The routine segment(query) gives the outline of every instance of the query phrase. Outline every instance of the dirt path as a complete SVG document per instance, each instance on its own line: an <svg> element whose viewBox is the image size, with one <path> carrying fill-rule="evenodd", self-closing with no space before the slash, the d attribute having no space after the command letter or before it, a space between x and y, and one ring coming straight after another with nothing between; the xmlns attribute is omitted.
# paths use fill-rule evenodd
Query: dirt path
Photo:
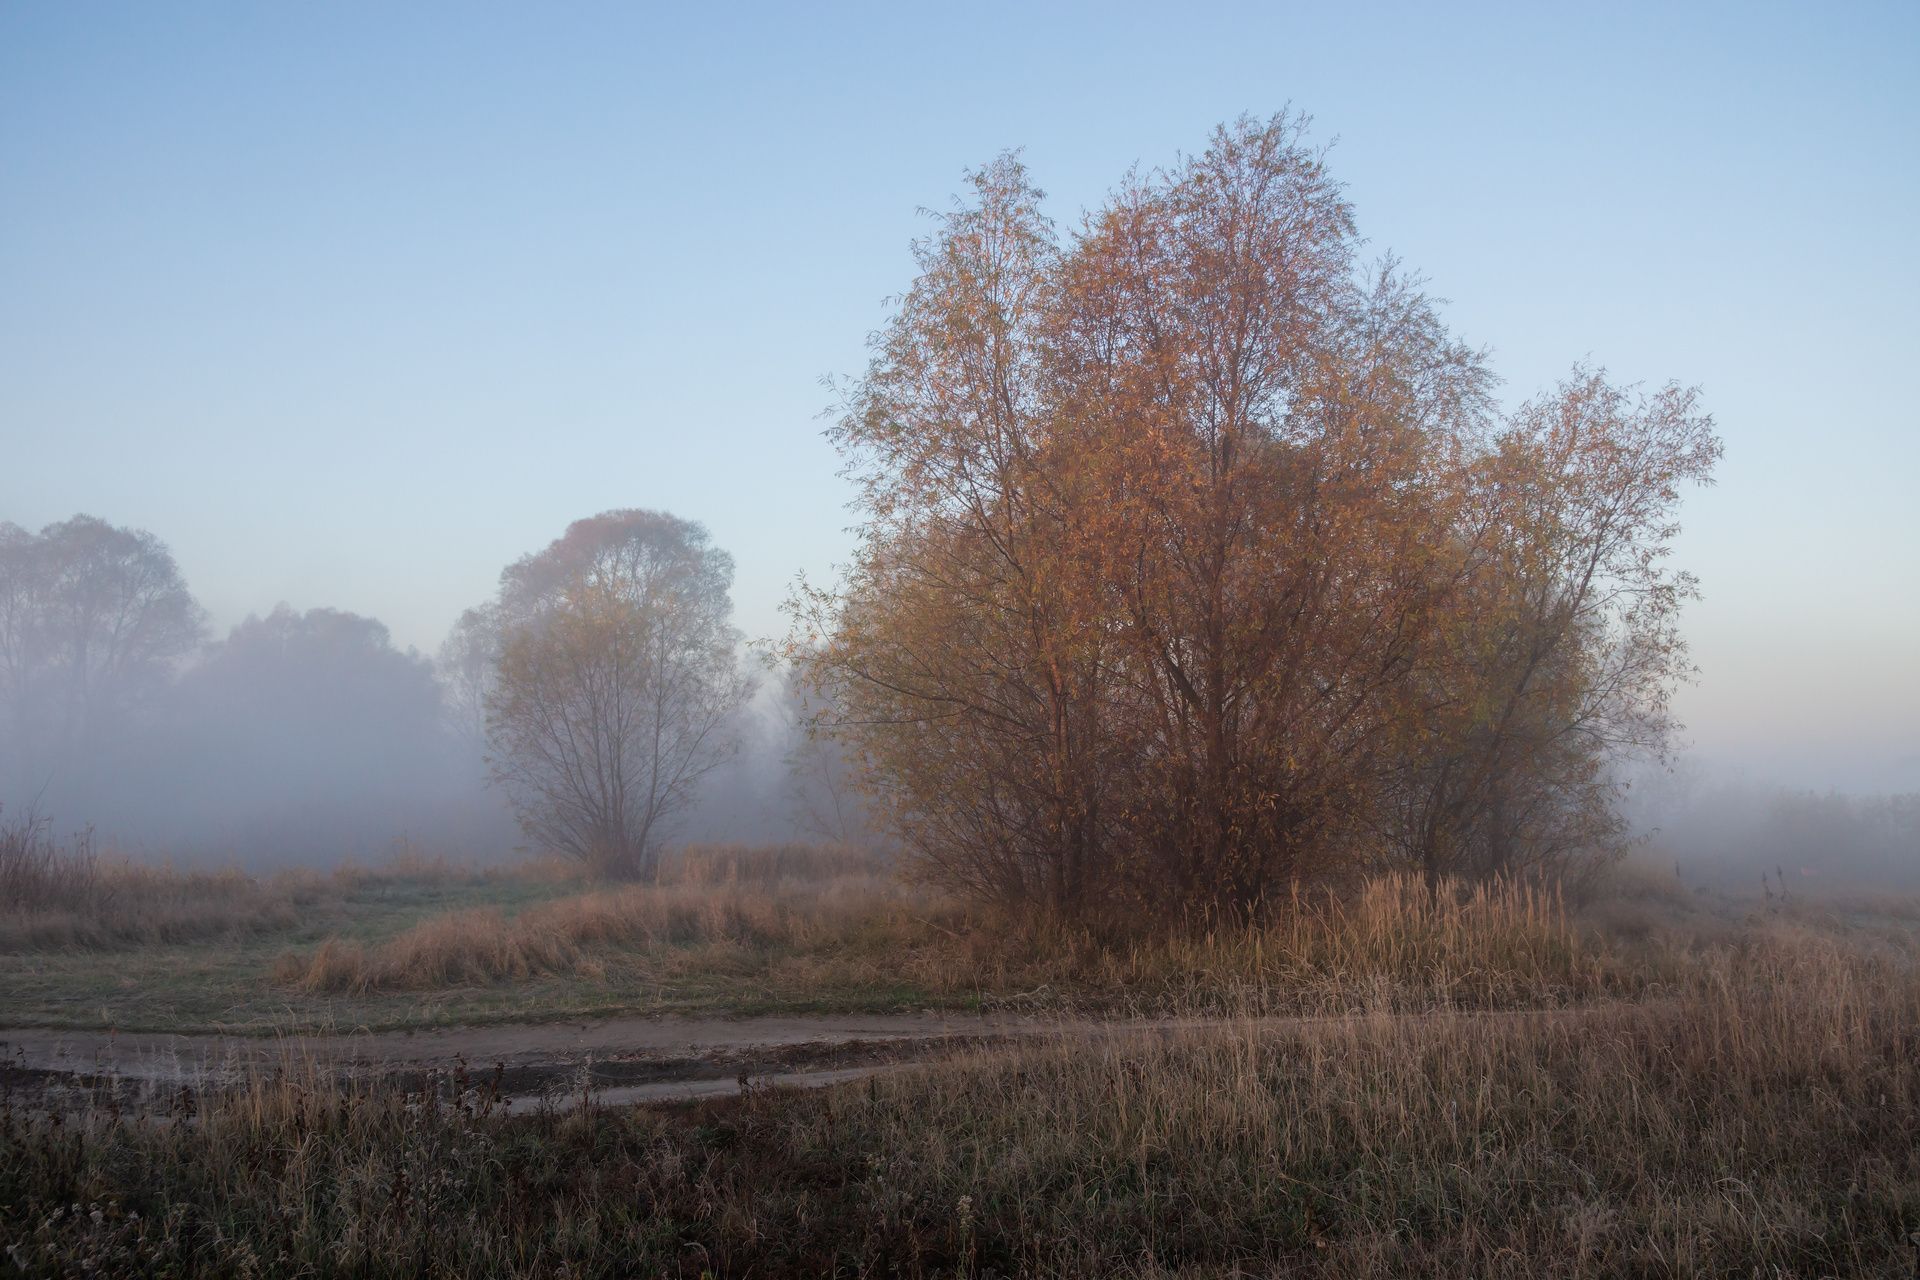
<svg viewBox="0 0 1920 1280"><path fill-rule="evenodd" d="M1058 1019L997 1015L902 1014L717 1018L653 1017L273 1038L212 1035L0 1028L0 1083L56 1107L77 1105L107 1089L120 1102L138 1104L285 1068L311 1066L343 1078L375 1076L415 1088L458 1067L494 1082L519 1105L590 1093L603 1104L703 1097L738 1092L744 1082L800 1086L836 1083L910 1061L944 1056L960 1049L1065 1029Z"/></svg>
<svg viewBox="0 0 1920 1280"><path fill-rule="evenodd" d="M285 1061L288 1054L325 1062L390 1070L443 1066L463 1059L473 1067L634 1058L699 1059L811 1047L989 1038L1047 1030L1062 1025L1059 1020L1001 1015L885 1014L719 1018L635 1017L576 1022L508 1024L351 1034L304 1034L278 1038L210 1034L118 1033L80 1030L0 1029L0 1058L21 1069L79 1074L111 1072L124 1078L170 1082Z"/></svg>
<svg viewBox="0 0 1920 1280"><path fill-rule="evenodd" d="M341 1076L375 1075L416 1087L456 1067L494 1079L518 1103L589 1094L605 1105L734 1094L745 1084L803 1086L831 1084L980 1047L1046 1036L1079 1037L1090 1040L1225 1027L1261 1030L1370 1020L1563 1017L1574 1011L1560 1009L1244 1019L1184 1018L1105 1020L1005 1014L917 1014L716 1018L656 1017L291 1037L281 1040L215 1035L0 1029L0 1080L45 1098L77 1098L107 1088L123 1101L140 1101L306 1063Z"/></svg>

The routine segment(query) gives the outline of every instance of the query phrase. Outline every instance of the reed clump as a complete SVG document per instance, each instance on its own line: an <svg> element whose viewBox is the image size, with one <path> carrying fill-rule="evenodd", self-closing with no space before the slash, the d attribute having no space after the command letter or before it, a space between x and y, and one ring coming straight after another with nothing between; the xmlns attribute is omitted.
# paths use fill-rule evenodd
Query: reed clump
<svg viewBox="0 0 1920 1280"><path fill-rule="evenodd" d="M104 858L97 852L91 831L82 830L63 842L53 836L50 821L31 813L0 825L0 952L109 949L136 945L185 942L283 928L293 923L302 888L292 883L273 887L236 871L181 872Z"/></svg>

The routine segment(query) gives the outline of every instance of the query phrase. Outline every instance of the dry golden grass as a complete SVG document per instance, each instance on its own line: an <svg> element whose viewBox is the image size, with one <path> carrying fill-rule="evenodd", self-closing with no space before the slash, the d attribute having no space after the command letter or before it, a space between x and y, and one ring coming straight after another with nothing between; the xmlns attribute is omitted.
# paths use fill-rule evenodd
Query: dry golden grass
<svg viewBox="0 0 1920 1280"><path fill-rule="evenodd" d="M853 882L897 879L892 861L871 848L836 844L793 843L776 845L694 844L670 852L662 861L657 883L667 886L700 885L779 884L832 881Z"/></svg>
<svg viewBox="0 0 1920 1280"><path fill-rule="evenodd" d="M1186 1267L1291 1267L1318 1274L1870 1274L1913 1265L1920 1204L1920 985L1913 974L1809 937L1714 954L1685 1000L1499 1018L1373 1018L1279 1031L1269 1026L1024 1049L874 1085L888 1160L875 1179L900 1208L963 1193L1001 1219L990 1245L975 1226L970 1264L1060 1274L1181 1274ZM1033 1237L1007 1228L1009 1219L1047 1225Z"/></svg>
<svg viewBox="0 0 1920 1280"><path fill-rule="evenodd" d="M0 913L0 951L94 950L143 945L206 941L291 927L298 919L298 909L312 899L296 889L284 890L235 871L177 873L129 865L104 867L96 896L77 905Z"/></svg>
<svg viewBox="0 0 1920 1280"><path fill-rule="evenodd" d="M825 978L912 972L931 988L999 992L1002 1000L1235 1013L1360 1011L1356 1018L1288 1025L1251 1017L1193 1028L1074 1033L963 1056L821 1094L766 1094L684 1110L502 1116L496 1095L457 1066L424 1092L334 1077L302 1059L158 1124L108 1107L59 1123L0 1107L0 1223L26 1272L211 1270L217 1273L421 1275L1325 1275L1909 1274L1920 1222L1920 932L1901 925L1905 901L1739 904L1695 895L1659 873L1635 872L1577 913L1550 891L1517 883L1445 890L1388 877L1343 896L1303 894L1261 925L1131 941L975 919L847 851L711 849L676 858L661 885L586 890L519 911L447 912L372 947L335 941L286 963L288 979L330 990L499 982L540 973L585 973L614 955L658 952L697 966L734 952L779 953Z"/></svg>
<svg viewBox="0 0 1920 1280"><path fill-rule="evenodd" d="M236 872L182 873L100 858L87 831L62 844L52 837L49 823L30 814L0 825L0 951L96 949L145 943L184 941L282 926L291 921L301 887L291 883L273 888Z"/></svg>
<svg viewBox="0 0 1920 1280"><path fill-rule="evenodd" d="M692 969L730 954L762 956L795 983L840 988L907 981L940 997L971 997L1002 1006L1176 1009L1217 1013L1494 1006L1568 1002L1631 987L1633 982L1584 940L1555 892L1519 883L1446 887L1437 895L1415 878L1383 877L1346 896L1303 893L1257 928L1194 929L1152 938L1120 939L1028 921L976 918L958 904L907 886L869 858L846 850L691 850L655 885L597 889L525 908L513 916L491 908L444 914L374 944L332 938L311 952L286 954L275 968L276 982L310 992L432 991L560 974L594 974L611 959L642 956Z"/></svg>
<svg viewBox="0 0 1920 1280"><path fill-rule="evenodd" d="M853 850L788 846L761 849L717 846L687 850L668 861L657 884L601 888L525 908L511 917L493 907L448 913L422 921L391 938L371 945L331 938L310 954L283 955L275 970L276 981L316 993L438 989L589 970L609 952L685 949L709 944L822 951L857 945L868 952L891 941L909 945L926 921L925 911L952 911L912 893L870 855Z"/></svg>

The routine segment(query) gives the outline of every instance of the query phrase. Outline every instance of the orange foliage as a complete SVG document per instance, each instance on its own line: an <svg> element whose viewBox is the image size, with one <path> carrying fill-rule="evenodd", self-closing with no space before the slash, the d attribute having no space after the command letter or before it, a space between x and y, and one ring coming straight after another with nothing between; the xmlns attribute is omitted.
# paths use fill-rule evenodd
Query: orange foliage
<svg viewBox="0 0 1920 1280"><path fill-rule="evenodd" d="M1666 692L1686 667L1674 614L1693 584L1661 566L1681 483L1706 478L1720 446L1685 390L1638 400L1586 372L1499 424L1481 356L1451 338L1416 283L1391 262L1363 270L1351 208L1296 118L1236 122L1171 171L1129 180L1071 239L1056 234L1022 165L1005 157L972 176L973 195L916 248L920 272L851 395L836 435L864 489L863 545L840 589L802 593L796 656L826 709L817 721L860 755L876 810L935 880L982 897L1070 914L1200 905L1250 910L1288 884L1401 866L1439 874L1503 872L1607 851L1615 840L1605 762L1621 747L1660 749L1668 729Z"/></svg>

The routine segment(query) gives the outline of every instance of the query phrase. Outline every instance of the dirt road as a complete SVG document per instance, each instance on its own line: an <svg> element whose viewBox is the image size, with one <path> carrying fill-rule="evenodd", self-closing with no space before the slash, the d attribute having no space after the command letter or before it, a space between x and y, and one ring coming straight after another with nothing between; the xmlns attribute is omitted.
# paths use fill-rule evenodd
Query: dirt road
<svg viewBox="0 0 1920 1280"><path fill-rule="evenodd" d="M716 1018L644 1017L264 1039L253 1037L0 1028L0 1078L9 1086L57 1103L110 1089L121 1102L139 1102L305 1063L342 1076L377 1076L415 1087L457 1067L496 1079L507 1094L522 1103L588 1094L606 1104L693 1098L737 1092L746 1083L801 1086L831 1084L980 1047L1045 1036L1099 1039L1231 1026L1260 1030L1392 1018L1384 1013L1314 1018L1097 1020L1038 1015L927 1013ZM1568 1009L1428 1013L1411 1017L1563 1017Z"/></svg>
<svg viewBox="0 0 1920 1280"><path fill-rule="evenodd" d="M609 1103L736 1092L744 1080L797 1084L833 1083L909 1059L935 1057L964 1048L1063 1028L1058 1020L1003 1015L898 1014L801 1017L633 1018L274 1038L0 1028L0 1063L10 1086L43 1095L110 1088L128 1102L223 1082L308 1062L340 1074L372 1074L413 1084L458 1065L498 1078L508 1094L525 1099L590 1091Z"/></svg>

